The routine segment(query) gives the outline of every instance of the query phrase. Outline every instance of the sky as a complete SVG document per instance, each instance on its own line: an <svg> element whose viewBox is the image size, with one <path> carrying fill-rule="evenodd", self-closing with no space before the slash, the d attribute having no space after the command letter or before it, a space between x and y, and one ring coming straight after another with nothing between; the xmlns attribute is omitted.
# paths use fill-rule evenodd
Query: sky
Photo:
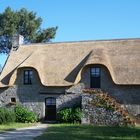
<svg viewBox="0 0 140 140"><path fill-rule="evenodd" d="M56 38L51 41L56 42L68 41L91 40L113 39L128 38L140 38L140 0L0 0L0 14L4 11L7 6L10 6L14 10L18 10L23 7L29 10L29 11L33 11L37 13L37 15L43 18L42 28L45 28L54 26L58 26L58 30L56 36ZM6 56L0 54L0 64L3 65L5 61Z"/></svg>

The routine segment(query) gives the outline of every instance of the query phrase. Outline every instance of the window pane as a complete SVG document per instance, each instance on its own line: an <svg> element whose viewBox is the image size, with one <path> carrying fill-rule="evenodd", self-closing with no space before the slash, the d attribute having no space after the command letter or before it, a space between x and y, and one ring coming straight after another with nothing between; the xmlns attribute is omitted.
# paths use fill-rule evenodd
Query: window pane
<svg viewBox="0 0 140 140"><path fill-rule="evenodd" d="M51 105L51 100L49 99L47 99L46 102L47 105Z"/></svg>
<svg viewBox="0 0 140 140"><path fill-rule="evenodd" d="M28 80L28 84L32 84L32 79L30 77Z"/></svg>
<svg viewBox="0 0 140 140"><path fill-rule="evenodd" d="M29 76L30 74L32 77L33 71L30 70L29 72Z"/></svg>
<svg viewBox="0 0 140 140"><path fill-rule="evenodd" d="M54 98L47 98L46 101L46 105L56 105L56 99Z"/></svg>
<svg viewBox="0 0 140 140"><path fill-rule="evenodd" d="M53 106L54 105L56 104L56 100L54 98L52 101Z"/></svg>
<svg viewBox="0 0 140 140"><path fill-rule="evenodd" d="M96 73L100 73L100 68L96 68Z"/></svg>
<svg viewBox="0 0 140 140"><path fill-rule="evenodd" d="M91 68L91 73L95 73L96 69L95 68Z"/></svg>
<svg viewBox="0 0 140 140"><path fill-rule="evenodd" d="M24 84L32 84L33 75L33 71L31 70L25 70L24 73Z"/></svg>
<svg viewBox="0 0 140 140"><path fill-rule="evenodd" d="M25 71L25 75L28 75L28 71Z"/></svg>
<svg viewBox="0 0 140 140"><path fill-rule="evenodd" d="M100 75L100 68L98 67L93 67L95 68L91 68L91 76L95 77L99 77Z"/></svg>

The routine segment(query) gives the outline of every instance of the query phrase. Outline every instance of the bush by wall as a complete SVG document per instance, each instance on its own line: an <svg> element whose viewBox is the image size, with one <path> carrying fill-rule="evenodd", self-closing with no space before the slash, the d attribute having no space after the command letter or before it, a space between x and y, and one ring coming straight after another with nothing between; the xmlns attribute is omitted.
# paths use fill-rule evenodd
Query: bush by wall
<svg viewBox="0 0 140 140"><path fill-rule="evenodd" d="M16 116L14 110L9 108L1 107L0 110L0 124L5 124L13 122L15 122L16 118Z"/></svg>
<svg viewBox="0 0 140 140"><path fill-rule="evenodd" d="M59 122L66 123L81 123L82 113L81 108L77 107L73 108L65 108L57 112L57 118Z"/></svg>
<svg viewBox="0 0 140 140"><path fill-rule="evenodd" d="M16 120L16 122L29 123L29 122L33 123L37 121L37 119L38 121L37 116L34 112L30 111L26 108L21 105L17 105L15 108Z"/></svg>

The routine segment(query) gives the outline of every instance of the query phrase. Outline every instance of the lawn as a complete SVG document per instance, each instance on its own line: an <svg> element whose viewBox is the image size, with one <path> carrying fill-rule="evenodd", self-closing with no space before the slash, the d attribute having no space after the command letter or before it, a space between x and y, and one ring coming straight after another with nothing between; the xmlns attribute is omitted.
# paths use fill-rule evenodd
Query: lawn
<svg viewBox="0 0 140 140"><path fill-rule="evenodd" d="M35 138L34 140L70 140L140 140L140 127L116 127L98 126L94 126L80 125L62 124L53 124L55 125L50 125L43 135L40 136Z"/></svg>
<svg viewBox="0 0 140 140"><path fill-rule="evenodd" d="M0 125L0 133L7 132L5 131L13 130L19 128L31 126L35 125L34 124L24 123L8 123L10 124Z"/></svg>

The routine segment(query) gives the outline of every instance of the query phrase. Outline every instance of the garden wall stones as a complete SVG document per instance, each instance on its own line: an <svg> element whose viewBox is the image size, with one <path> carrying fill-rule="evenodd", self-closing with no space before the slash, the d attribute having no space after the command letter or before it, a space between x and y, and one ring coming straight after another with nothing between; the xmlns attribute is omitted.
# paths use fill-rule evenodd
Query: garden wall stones
<svg viewBox="0 0 140 140"><path fill-rule="evenodd" d="M123 120L123 119L120 113L117 112L112 110L108 110L105 108L103 108L95 106L92 104L91 103L92 100L97 100L95 93L94 95L88 94L82 94L82 109L83 113L82 124L86 124L101 125L117 125L122 124Z"/></svg>

